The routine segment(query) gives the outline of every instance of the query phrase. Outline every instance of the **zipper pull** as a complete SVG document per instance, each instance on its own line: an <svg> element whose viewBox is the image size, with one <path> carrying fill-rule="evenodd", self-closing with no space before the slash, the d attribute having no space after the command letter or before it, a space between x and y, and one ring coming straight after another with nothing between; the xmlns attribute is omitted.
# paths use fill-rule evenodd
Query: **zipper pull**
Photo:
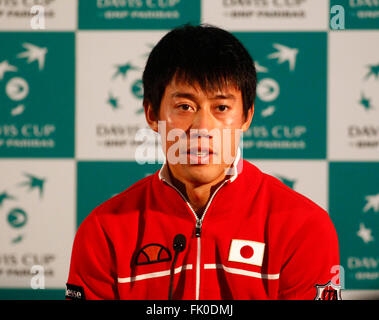
<svg viewBox="0 0 379 320"><path fill-rule="evenodd" d="M197 220L196 224L195 235L196 237L200 237L201 233L201 221L199 220Z"/></svg>

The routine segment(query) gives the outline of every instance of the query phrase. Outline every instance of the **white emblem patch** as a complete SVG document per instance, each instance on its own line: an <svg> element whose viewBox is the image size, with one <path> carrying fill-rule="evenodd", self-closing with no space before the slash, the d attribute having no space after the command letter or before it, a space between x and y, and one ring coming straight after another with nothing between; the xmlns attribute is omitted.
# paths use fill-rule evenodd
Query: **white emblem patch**
<svg viewBox="0 0 379 320"><path fill-rule="evenodd" d="M262 266L262 263L264 254L265 244L260 242L253 241L247 240L242 240L232 239L230 247L229 256L228 260L231 261L244 263L258 266Z"/></svg>

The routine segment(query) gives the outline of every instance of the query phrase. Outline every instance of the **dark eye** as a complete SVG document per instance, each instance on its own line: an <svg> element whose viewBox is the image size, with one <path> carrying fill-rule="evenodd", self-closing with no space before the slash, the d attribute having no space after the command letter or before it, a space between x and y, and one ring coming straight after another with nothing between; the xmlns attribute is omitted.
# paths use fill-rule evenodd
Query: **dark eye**
<svg viewBox="0 0 379 320"><path fill-rule="evenodd" d="M179 105L179 108L185 111L191 110L190 109L191 107L187 104L181 104L183 105Z"/></svg>
<svg viewBox="0 0 379 320"><path fill-rule="evenodd" d="M223 112L227 110L229 107L225 105L220 105L217 107L219 111Z"/></svg>

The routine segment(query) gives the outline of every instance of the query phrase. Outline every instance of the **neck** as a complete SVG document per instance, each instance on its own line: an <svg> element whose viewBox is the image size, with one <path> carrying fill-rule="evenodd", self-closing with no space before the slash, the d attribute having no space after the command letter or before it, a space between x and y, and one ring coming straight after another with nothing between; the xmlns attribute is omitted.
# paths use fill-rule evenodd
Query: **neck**
<svg viewBox="0 0 379 320"><path fill-rule="evenodd" d="M203 184L199 185L188 181L181 181L175 178L170 169L169 170L172 182L178 189L187 199L199 218L201 217L210 198L217 188L222 184L226 177L225 175L220 176L218 179L208 184Z"/></svg>

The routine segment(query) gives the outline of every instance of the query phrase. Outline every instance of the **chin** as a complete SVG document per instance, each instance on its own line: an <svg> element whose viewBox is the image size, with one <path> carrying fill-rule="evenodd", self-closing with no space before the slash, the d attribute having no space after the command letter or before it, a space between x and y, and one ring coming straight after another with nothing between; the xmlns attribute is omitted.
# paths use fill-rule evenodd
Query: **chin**
<svg viewBox="0 0 379 320"><path fill-rule="evenodd" d="M187 174L187 176L192 182L202 184L208 184L213 182L214 181L219 180L220 176L224 174L224 168L219 166L215 167L213 167L209 165L190 165L192 166L186 168Z"/></svg>

